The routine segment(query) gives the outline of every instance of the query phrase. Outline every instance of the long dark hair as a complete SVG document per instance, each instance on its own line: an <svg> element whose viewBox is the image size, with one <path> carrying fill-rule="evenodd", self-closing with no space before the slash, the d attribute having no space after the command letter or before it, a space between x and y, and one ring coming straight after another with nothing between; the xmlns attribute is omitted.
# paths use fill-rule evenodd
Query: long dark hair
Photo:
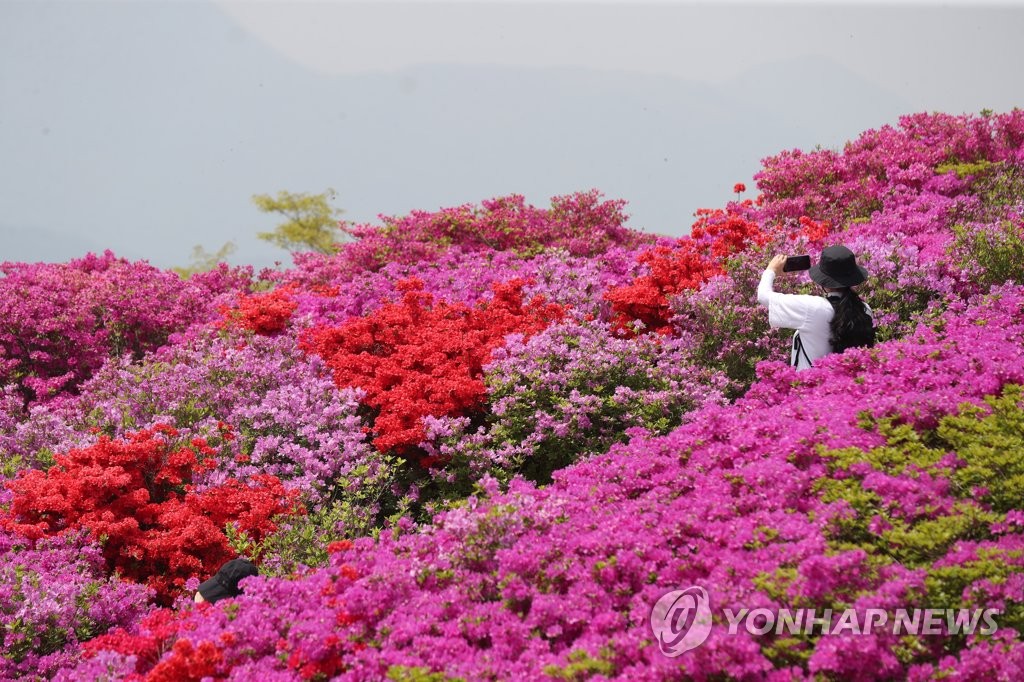
<svg viewBox="0 0 1024 682"><path fill-rule="evenodd" d="M865 305L856 292L849 288L845 288L835 292L829 292L828 297L834 308L834 314L830 323L830 342L834 353L840 353L849 348L858 347L872 347L875 343L875 332L872 318Z"/></svg>

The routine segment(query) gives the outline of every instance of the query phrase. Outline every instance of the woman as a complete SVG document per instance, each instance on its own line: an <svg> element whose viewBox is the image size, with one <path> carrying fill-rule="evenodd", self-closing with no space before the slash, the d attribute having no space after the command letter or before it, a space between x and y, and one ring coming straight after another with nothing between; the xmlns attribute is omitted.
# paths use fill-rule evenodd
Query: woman
<svg viewBox="0 0 1024 682"><path fill-rule="evenodd" d="M774 278L783 272L786 256L778 255L771 260L760 281L757 292L758 302L768 308L770 327L795 329L790 363L799 369L810 368L814 361L832 352L841 352L851 347L873 346L875 341L874 330L870 309L851 288L865 281L868 273L856 263L854 254L844 246L832 246L823 250L819 264L809 269L810 278L824 288L824 296L783 294L773 291Z"/></svg>

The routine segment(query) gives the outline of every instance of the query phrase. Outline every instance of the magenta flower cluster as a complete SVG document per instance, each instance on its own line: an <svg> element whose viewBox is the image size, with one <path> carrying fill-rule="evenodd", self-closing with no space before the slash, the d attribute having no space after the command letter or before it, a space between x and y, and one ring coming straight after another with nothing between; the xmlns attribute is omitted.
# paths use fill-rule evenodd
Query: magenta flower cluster
<svg viewBox="0 0 1024 682"><path fill-rule="evenodd" d="M131 263L108 252L100 256L91 255L65 264L28 263L5 263L0 266L0 317L5 321L0 331L0 381L18 386L27 399L44 400L74 388L99 368L107 358L127 354L138 360L146 352L167 343L169 337L197 322L208 322L215 313L218 297L248 284L249 272L222 267L183 282L174 272L162 271L145 263Z"/></svg>

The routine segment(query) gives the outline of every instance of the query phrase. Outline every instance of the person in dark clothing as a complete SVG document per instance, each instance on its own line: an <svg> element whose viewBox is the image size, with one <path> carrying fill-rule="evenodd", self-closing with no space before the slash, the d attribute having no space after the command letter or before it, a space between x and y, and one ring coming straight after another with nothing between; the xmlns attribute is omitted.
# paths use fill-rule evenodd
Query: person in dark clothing
<svg viewBox="0 0 1024 682"><path fill-rule="evenodd" d="M225 563L216 574L200 585L194 599L198 603L203 601L213 603L225 598L238 596L242 591L239 585L240 581L245 578L258 575L258 570L253 563L243 558L236 558Z"/></svg>
<svg viewBox="0 0 1024 682"><path fill-rule="evenodd" d="M809 269L810 278L824 288L824 296L785 294L773 291L774 278L783 272L786 256L778 255L772 259L763 274L757 291L757 300L768 309L770 327L795 329L790 360L792 365L800 369L807 369L819 358L832 352L840 352L852 347L873 346L875 341L872 312L852 288L866 280L869 273L856 263L854 254L844 246L832 246L824 249L819 263Z"/></svg>

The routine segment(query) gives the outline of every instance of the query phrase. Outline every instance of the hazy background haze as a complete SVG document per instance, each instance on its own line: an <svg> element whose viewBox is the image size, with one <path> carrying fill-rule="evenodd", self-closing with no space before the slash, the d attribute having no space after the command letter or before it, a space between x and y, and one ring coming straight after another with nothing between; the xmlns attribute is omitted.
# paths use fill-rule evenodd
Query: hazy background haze
<svg viewBox="0 0 1024 682"><path fill-rule="evenodd" d="M723 206L736 182L746 182L751 197L760 159L788 148L838 147L865 129L896 123L900 114L936 110L956 113L1024 106L1024 5L967 3L848 4L561 2L102 2L0 1L0 260L63 260L104 248L162 266L185 265L196 243L214 251L229 239L239 247L231 261L267 265L289 256L254 235L277 224L249 201L254 193L337 190L336 205L355 223L519 192L540 206L552 196L592 188L629 201L630 225L650 232L685 234L698 207Z"/></svg>

